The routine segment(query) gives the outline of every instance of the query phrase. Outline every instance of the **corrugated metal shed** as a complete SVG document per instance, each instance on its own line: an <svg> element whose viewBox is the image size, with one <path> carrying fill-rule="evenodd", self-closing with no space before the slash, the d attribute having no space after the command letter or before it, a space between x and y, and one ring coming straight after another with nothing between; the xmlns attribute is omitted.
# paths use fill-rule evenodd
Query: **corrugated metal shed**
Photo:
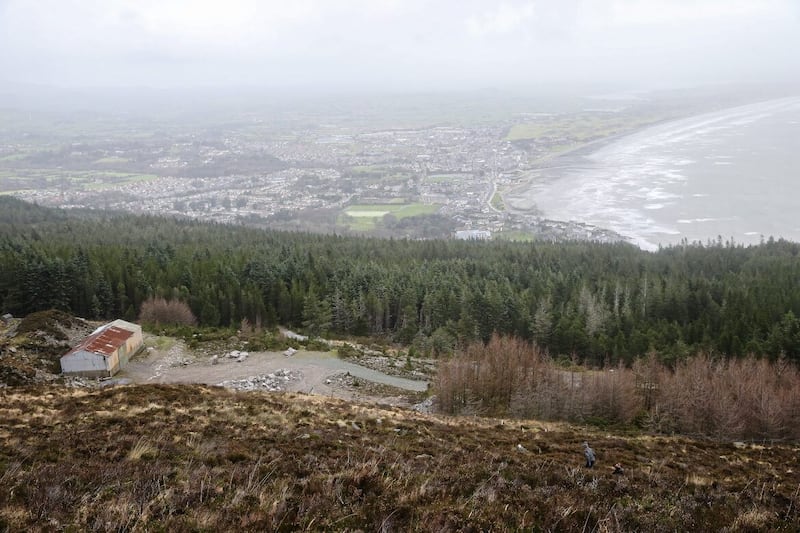
<svg viewBox="0 0 800 533"><path fill-rule="evenodd" d="M112 325L103 328L90 335L82 342L64 356L68 356L76 352L85 351L93 353L107 357L115 353L133 334L133 332Z"/></svg>
<svg viewBox="0 0 800 533"><path fill-rule="evenodd" d="M88 377L110 377L126 366L130 357L143 348L143 338L140 326L121 320L116 320L98 328L85 338L82 342L60 358L62 373L69 375L76 375Z"/></svg>

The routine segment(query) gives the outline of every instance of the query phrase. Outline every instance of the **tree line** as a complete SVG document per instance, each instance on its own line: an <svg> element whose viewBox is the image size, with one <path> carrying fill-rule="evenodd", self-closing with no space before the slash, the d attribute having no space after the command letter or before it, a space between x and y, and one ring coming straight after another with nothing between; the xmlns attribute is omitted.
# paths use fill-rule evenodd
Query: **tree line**
<svg viewBox="0 0 800 533"><path fill-rule="evenodd" d="M144 301L155 298L186 302L201 326L238 326L243 319L266 326L281 324L317 335L381 336L433 355L447 354L476 340L486 343L496 333L534 342L553 356L574 357L592 365L626 363L652 350L669 365L699 351L737 356L751 353L800 360L800 244L770 239L755 247L730 243L684 244L649 253L627 244L429 240L419 241L281 232L171 218L90 211L51 210L9 198L0 198L0 309L18 315L55 307L93 320L120 317L136 321Z"/></svg>

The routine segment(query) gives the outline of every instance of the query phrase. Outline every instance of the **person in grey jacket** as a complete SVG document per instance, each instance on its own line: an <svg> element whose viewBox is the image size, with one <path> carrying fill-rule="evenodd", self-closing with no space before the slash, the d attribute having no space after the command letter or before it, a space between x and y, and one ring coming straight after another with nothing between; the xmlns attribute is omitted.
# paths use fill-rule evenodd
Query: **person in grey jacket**
<svg viewBox="0 0 800 533"><path fill-rule="evenodd" d="M586 459L586 468L592 468L595 462L595 454L593 450L589 445L588 442L584 442L584 455Z"/></svg>

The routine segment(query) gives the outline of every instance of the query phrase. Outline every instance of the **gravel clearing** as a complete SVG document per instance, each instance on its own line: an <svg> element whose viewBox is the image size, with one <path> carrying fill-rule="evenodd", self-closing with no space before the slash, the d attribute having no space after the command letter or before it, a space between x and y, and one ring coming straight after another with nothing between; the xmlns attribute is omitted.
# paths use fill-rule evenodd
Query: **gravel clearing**
<svg viewBox="0 0 800 533"><path fill-rule="evenodd" d="M307 393L351 400L378 401L386 404L410 407L428 387L427 382L398 377L339 358L334 353L300 350L287 357L283 352L245 352L223 347L217 350L193 351L180 340L152 336L145 340L149 348L133 358L116 377L129 379L134 383L196 383L220 386L239 391L279 391ZM355 386L343 377L352 376L361 382L361 386Z"/></svg>

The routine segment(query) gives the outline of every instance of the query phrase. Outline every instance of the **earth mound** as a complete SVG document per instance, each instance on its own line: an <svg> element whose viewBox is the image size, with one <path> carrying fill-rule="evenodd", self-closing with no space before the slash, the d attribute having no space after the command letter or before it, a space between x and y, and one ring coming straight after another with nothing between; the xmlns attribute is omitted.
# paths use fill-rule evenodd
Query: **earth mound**
<svg viewBox="0 0 800 533"><path fill-rule="evenodd" d="M60 372L60 357L97 327L83 319L74 317L62 311L53 309L32 313L21 319L14 319L3 325L0 331L0 385L13 386L53 381L57 379Z"/></svg>

